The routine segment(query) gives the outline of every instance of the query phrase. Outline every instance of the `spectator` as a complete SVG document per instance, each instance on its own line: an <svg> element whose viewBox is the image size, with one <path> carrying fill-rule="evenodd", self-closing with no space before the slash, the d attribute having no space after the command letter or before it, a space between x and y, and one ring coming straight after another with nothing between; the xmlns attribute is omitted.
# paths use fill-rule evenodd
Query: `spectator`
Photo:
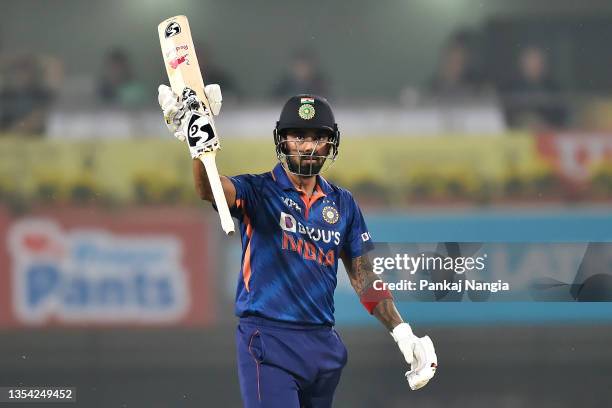
<svg viewBox="0 0 612 408"><path fill-rule="evenodd" d="M304 93L329 96L329 90L327 81L318 64L318 62L313 52L307 49L303 49L295 53L290 63L288 70L277 84L273 87L272 96L279 98L287 98L293 95Z"/></svg>
<svg viewBox="0 0 612 408"><path fill-rule="evenodd" d="M45 67L40 59L31 55L9 58L3 69L3 79L0 91L0 130L4 133L13 133L33 135L42 135L45 131L47 114L55 94L45 76Z"/></svg>
<svg viewBox="0 0 612 408"><path fill-rule="evenodd" d="M473 55L473 52L469 33L461 32L454 36L443 50L437 70L434 77L430 82L429 91L433 96L447 98L456 99L467 98L477 96L484 91L484 81L476 66Z"/></svg>
<svg viewBox="0 0 612 408"><path fill-rule="evenodd" d="M124 106L139 106L144 103L148 102L144 86L134 78L129 59L127 53L120 49L113 49L106 56L103 64L102 73L98 86L98 96L104 102L110 104L116 104Z"/></svg>
<svg viewBox="0 0 612 408"><path fill-rule="evenodd" d="M518 62L518 77L502 88L506 121L510 127L528 127L538 129L562 128L567 125L568 115L567 109L561 99L561 87L553 78L549 68L547 56L543 49L535 46L530 46L525 48L520 52Z"/></svg>

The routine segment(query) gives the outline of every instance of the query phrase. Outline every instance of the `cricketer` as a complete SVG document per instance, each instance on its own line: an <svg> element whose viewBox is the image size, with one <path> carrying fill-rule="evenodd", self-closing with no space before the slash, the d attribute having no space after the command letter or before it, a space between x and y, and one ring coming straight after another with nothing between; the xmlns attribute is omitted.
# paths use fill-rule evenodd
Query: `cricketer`
<svg viewBox="0 0 612 408"><path fill-rule="evenodd" d="M229 177L221 176L223 191L232 215L239 223L242 245L242 266L237 285L235 311L239 319L236 335L236 344L239 380L244 406L248 408L322 408L331 407L335 391L347 360L347 350L334 327L334 292L337 282L338 259L342 259L353 287L366 310L377 318L391 334L411 369L405 374L410 387L415 390L425 386L434 375L437 367L437 358L430 337L415 337L410 325L402 319L388 290L376 290L372 285L381 277L375 274L367 253L374 247L362 213L350 192L327 181L320 174L337 159L340 143L340 132L330 105L326 99L316 95L296 95L287 101L273 130L274 142L279 163L270 171L262 174L245 174ZM201 199L215 203L202 161L196 159L206 144L219 144L216 138L185 138L190 107L166 85L160 85L158 99L170 131L178 138L186 141L192 155L195 187ZM221 104L221 94L217 85L212 93L206 92L213 112L206 111L207 115L217 114Z"/></svg>

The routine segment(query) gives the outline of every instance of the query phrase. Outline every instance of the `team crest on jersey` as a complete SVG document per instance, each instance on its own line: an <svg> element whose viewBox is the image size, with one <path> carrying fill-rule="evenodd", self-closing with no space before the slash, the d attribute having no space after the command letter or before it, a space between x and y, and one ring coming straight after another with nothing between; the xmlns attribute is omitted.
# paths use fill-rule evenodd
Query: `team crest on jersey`
<svg viewBox="0 0 612 408"><path fill-rule="evenodd" d="M330 224L334 224L338 221L339 217L338 211L333 207L329 206L325 206L322 211L322 215L324 220Z"/></svg>
<svg viewBox="0 0 612 408"><path fill-rule="evenodd" d="M303 119L306 120L312 119L315 115L315 109L313 105L306 103L301 105L298 111L299 116Z"/></svg>

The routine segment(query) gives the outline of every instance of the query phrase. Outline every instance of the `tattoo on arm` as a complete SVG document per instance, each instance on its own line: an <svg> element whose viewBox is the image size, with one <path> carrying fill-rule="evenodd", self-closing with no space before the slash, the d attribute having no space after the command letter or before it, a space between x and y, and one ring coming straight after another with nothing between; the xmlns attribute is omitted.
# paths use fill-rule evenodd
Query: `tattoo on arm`
<svg viewBox="0 0 612 408"><path fill-rule="evenodd" d="M381 277L373 272L372 265L367 255L363 255L349 260L343 254L341 255L349 276L351 284L356 292L360 296L377 280L382 280ZM373 311L374 316L390 331L403 321L392 299L386 299L377 304Z"/></svg>
<svg viewBox="0 0 612 408"><path fill-rule="evenodd" d="M373 282L380 278L373 271L372 265L368 257L364 255L351 259L347 269L351 284L358 295L362 294L366 288L373 284ZM346 261L344 266L347 266Z"/></svg>

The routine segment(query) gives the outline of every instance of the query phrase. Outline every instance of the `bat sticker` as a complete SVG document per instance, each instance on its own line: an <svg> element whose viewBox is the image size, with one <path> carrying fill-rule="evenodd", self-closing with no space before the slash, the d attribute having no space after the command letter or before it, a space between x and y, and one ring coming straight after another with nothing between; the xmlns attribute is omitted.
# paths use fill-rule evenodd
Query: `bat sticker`
<svg viewBox="0 0 612 408"><path fill-rule="evenodd" d="M199 144L203 144L214 138L214 132L210 124L210 123L206 117L196 112L193 112L189 121L188 131L187 134L189 146L193 147ZM206 137L205 140L201 141L202 137Z"/></svg>
<svg viewBox="0 0 612 408"><path fill-rule="evenodd" d="M181 101L182 100L188 108L192 110L196 110L200 108L200 103L198 99L197 98L197 94L191 89L187 87L183 89Z"/></svg>
<svg viewBox="0 0 612 408"><path fill-rule="evenodd" d="M175 22L170 22L172 23L169 23L165 30L165 38L167 38L178 34L182 31L179 24Z"/></svg>
<svg viewBox="0 0 612 408"><path fill-rule="evenodd" d="M179 65L185 62L187 57L187 55L182 55L184 56L173 58L175 59L170 60L169 64L173 69L177 69Z"/></svg>

